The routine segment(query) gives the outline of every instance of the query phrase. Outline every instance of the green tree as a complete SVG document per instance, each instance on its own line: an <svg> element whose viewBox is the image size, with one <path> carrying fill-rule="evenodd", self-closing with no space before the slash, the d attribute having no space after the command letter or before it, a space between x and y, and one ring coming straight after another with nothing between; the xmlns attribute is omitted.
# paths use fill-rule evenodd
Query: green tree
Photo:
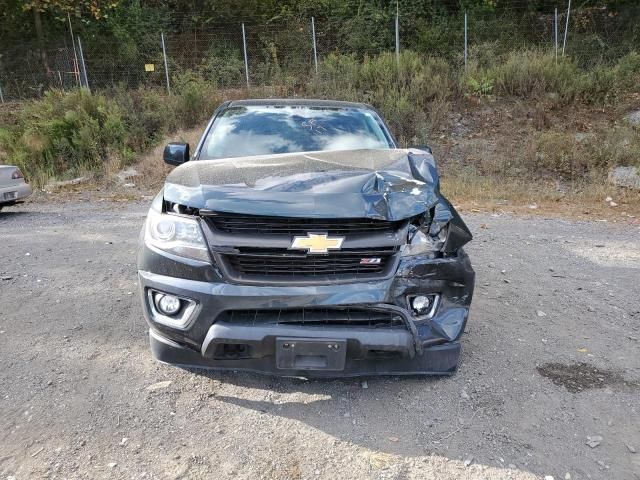
<svg viewBox="0 0 640 480"><path fill-rule="evenodd" d="M23 11L32 13L33 19L33 24L38 44L42 65L47 76L51 76L51 70L49 66L45 46L45 37L42 18L46 13L54 16L63 18L69 15L79 16L85 14L89 14L91 18L98 20L102 18L106 9L115 8L118 4L119 0L107 0L105 1L97 0L29 0L24 2L23 7Z"/></svg>

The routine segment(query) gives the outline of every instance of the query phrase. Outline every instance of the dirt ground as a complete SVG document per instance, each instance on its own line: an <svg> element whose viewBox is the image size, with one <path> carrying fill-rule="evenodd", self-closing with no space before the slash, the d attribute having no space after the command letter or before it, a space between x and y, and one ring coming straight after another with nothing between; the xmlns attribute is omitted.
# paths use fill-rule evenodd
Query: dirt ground
<svg viewBox="0 0 640 480"><path fill-rule="evenodd" d="M135 261L137 236L149 201L83 201L54 204L32 203L2 210L0 223L0 479L78 478L403 479L537 479L640 479L640 228L636 225L607 222L585 222L473 212L464 216L476 237L468 249L477 273L477 285L458 373L446 378L376 378L323 381L273 378L247 374L188 371L154 363L149 352L138 292Z"/></svg>

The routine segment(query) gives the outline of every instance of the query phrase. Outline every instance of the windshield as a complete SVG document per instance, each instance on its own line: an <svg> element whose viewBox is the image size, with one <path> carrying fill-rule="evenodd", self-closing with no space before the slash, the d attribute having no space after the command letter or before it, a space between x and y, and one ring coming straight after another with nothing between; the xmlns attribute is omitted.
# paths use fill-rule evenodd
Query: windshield
<svg viewBox="0 0 640 480"><path fill-rule="evenodd" d="M226 110L217 117L206 138L199 159L211 159L258 155L330 150L378 149L388 149L393 147L381 124L377 115L372 111L354 108L335 108L296 106L236 106Z"/></svg>

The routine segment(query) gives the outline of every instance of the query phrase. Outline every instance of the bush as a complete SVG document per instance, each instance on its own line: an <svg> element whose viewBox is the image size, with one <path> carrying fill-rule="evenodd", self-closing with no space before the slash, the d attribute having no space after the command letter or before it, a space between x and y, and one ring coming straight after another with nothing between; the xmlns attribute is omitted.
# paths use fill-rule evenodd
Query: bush
<svg viewBox="0 0 640 480"><path fill-rule="evenodd" d="M200 76L213 82L219 88L232 88L244 84L244 65L242 53L239 49L231 47L221 46L210 48L198 68L198 72Z"/></svg>
<svg viewBox="0 0 640 480"><path fill-rule="evenodd" d="M219 102L213 85L194 73L180 75L174 78L175 95L167 96L163 90L144 88L133 90L116 88L100 93L91 94L85 90L66 92L55 90L48 91L42 99L30 102L18 113L14 124L0 130L0 160L21 167L27 176L38 186L45 184L51 177L80 175L89 172L100 174L107 170L118 169L133 161L137 154L146 150L177 129L196 125L209 118Z"/></svg>
<svg viewBox="0 0 640 480"><path fill-rule="evenodd" d="M143 151L161 140L168 134L178 128L179 123L173 113L174 101L160 90L141 87L134 90L128 90L123 87L114 89L106 92L121 108L127 128L126 146L132 151L136 152Z"/></svg>
<svg viewBox="0 0 640 480"><path fill-rule="evenodd" d="M543 132L534 141L531 150L533 157L528 159L527 165L528 169L532 174L540 176L550 175L570 180L579 180L591 177L600 179L612 166L640 166L640 135L634 129L627 127L611 127L598 135L584 134L573 135L561 132Z"/></svg>
<svg viewBox="0 0 640 480"><path fill-rule="evenodd" d="M38 183L49 176L62 172L76 173L87 170L94 170L111 152L124 152L127 129L121 109L116 102L101 95L90 95L86 90L80 90L69 93L53 90L47 92L42 100L32 102L19 114L18 123L14 128L0 136L0 142L8 154L8 160L20 167Z"/></svg>
<svg viewBox="0 0 640 480"><path fill-rule="evenodd" d="M624 92L635 87L640 81L640 55L633 53L621 58L615 66L599 65L589 70L581 70L572 60L565 58L555 59L554 55L535 50L510 52L503 60L500 56L495 57L493 63L487 61L487 58L472 58L462 76L461 87L465 92L475 95L492 94L529 98L540 98L544 96L552 96L563 104L576 100L589 104L604 104L611 103Z"/></svg>
<svg viewBox="0 0 640 480"><path fill-rule="evenodd" d="M208 81L201 76L194 72L186 72L173 76L173 91L177 96L172 99L173 109L173 113L178 123L185 128L190 128L200 123L211 115L219 102L217 95L217 90L214 82Z"/></svg>

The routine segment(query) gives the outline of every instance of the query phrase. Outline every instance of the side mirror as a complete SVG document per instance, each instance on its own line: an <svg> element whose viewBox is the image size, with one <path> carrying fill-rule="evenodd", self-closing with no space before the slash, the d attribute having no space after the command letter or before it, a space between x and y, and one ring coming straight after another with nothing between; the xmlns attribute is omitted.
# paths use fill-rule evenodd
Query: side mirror
<svg viewBox="0 0 640 480"><path fill-rule="evenodd" d="M411 147L413 148L425 151L431 154L433 153L431 147L430 147L427 145L419 145Z"/></svg>
<svg viewBox="0 0 640 480"><path fill-rule="evenodd" d="M187 143L173 142L166 145L163 154L163 159L165 163L176 166L181 165L189 160L189 144Z"/></svg>

